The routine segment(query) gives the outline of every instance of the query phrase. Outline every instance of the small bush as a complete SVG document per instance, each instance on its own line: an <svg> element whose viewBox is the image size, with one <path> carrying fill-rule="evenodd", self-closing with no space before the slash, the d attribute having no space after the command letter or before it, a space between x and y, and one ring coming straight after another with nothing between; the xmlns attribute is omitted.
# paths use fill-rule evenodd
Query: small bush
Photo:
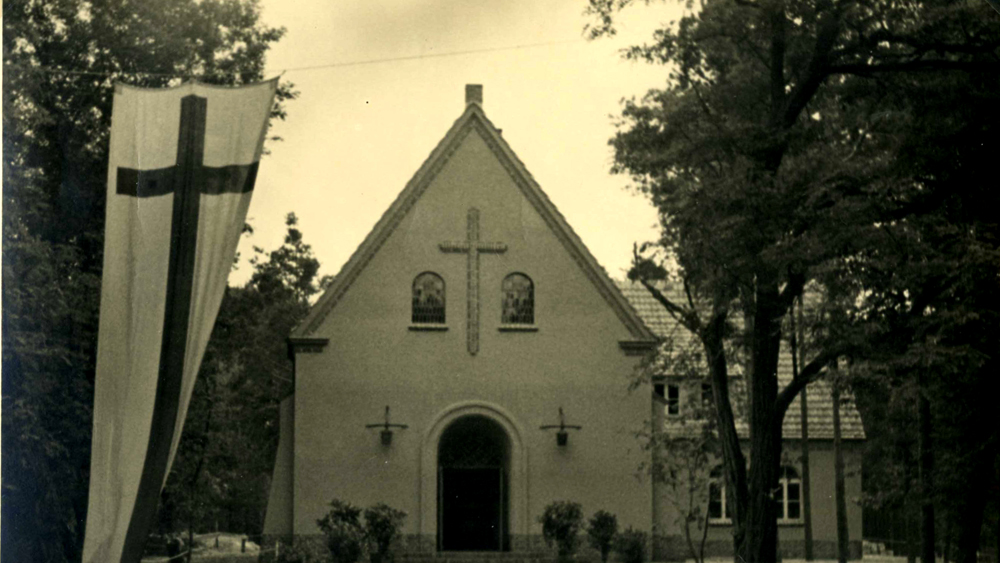
<svg viewBox="0 0 1000 563"><path fill-rule="evenodd" d="M302 540L295 538L292 543L281 543L280 548L275 559L275 563L316 563L325 562L329 560L327 552L323 547L312 542Z"/></svg>
<svg viewBox="0 0 1000 563"><path fill-rule="evenodd" d="M399 537L401 528L406 516L405 512L395 509L383 503L379 503L364 510L365 526L365 534L369 549L370 563L391 563L394 559L393 544L396 538Z"/></svg>
<svg viewBox="0 0 1000 563"><path fill-rule="evenodd" d="M282 544L278 550L275 560L276 563L310 563L307 552L299 546L295 544L288 545Z"/></svg>
<svg viewBox="0 0 1000 563"><path fill-rule="evenodd" d="M543 527L543 536L547 545L551 546L555 542L558 552L558 557L560 562L570 561L577 547L577 535L582 526L583 516L581 504L567 501L558 501L547 505L539 521Z"/></svg>
<svg viewBox="0 0 1000 563"><path fill-rule="evenodd" d="M598 510L590 520L587 532L590 545L594 548L600 551L602 563L607 563L609 554L611 550L613 541L617 533L618 526L616 516L603 510Z"/></svg>
<svg viewBox="0 0 1000 563"><path fill-rule="evenodd" d="M647 533L633 529L630 527L618 535L614 542L614 549L621 559L622 563L644 563L646 552Z"/></svg>
<svg viewBox="0 0 1000 563"><path fill-rule="evenodd" d="M317 521L318 526L326 536L327 546L333 559L334 563L355 563L362 557L365 535L360 522L361 509L349 503L335 499L330 503L331 509L324 517Z"/></svg>

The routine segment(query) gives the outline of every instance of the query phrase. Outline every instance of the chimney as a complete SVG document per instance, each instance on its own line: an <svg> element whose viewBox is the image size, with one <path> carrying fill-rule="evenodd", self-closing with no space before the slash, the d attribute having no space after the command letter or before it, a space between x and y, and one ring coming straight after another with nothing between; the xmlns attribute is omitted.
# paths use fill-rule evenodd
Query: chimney
<svg viewBox="0 0 1000 563"><path fill-rule="evenodd" d="M483 86L478 84L466 84L465 89L466 105L474 103L478 104L482 107L483 101Z"/></svg>

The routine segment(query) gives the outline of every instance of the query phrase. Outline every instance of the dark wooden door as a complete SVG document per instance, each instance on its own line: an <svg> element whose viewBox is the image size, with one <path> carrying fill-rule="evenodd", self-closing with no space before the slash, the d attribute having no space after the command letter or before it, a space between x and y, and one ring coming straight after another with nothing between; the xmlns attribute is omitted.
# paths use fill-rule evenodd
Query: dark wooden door
<svg viewBox="0 0 1000 563"><path fill-rule="evenodd" d="M503 468L459 468L441 467L440 498L441 548L445 551L500 551L503 547L504 532L503 527Z"/></svg>

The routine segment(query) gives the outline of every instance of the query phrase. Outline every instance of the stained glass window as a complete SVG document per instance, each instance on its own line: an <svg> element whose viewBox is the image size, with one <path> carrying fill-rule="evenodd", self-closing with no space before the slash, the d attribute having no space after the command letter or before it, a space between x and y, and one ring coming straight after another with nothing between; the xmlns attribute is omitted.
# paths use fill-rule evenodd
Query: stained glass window
<svg viewBox="0 0 1000 563"><path fill-rule="evenodd" d="M445 287L443 279L435 273L425 271L414 278L412 289L412 315L411 322L416 323L445 323Z"/></svg>
<svg viewBox="0 0 1000 563"><path fill-rule="evenodd" d="M506 276L502 283L502 324L534 324L534 298L533 283L527 275L516 273Z"/></svg>

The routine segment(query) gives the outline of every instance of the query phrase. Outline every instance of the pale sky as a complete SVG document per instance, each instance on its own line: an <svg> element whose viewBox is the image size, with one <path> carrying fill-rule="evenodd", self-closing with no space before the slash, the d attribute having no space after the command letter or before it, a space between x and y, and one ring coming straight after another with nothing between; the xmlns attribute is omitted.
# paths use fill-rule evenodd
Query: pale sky
<svg viewBox="0 0 1000 563"><path fill-rule="evenodd" d="M257 232L239 248L244 259L252 255L252 244L271 250L282 242L285 213L295 211L306 239L321 262L323 274L336 274L464 109L464 84L483 84L485 112L600 263L616 278L625 276L633 242L657 238L656 215L648 201L624 189L629 179L608 174L613 154L607 143L614 132L612 116L620 113L620 100L665 84L665 68L622 61L618 49L650 39L653 28L680 17L680 5L673 2L626 11L618 38L583 41L585 0L460 1L456 0L374 0L362 2L332 2L328 0L262 0L262 19L267 25L287 27L287 35L268 53L267 77L286 71L283 79L294 82L301 98L287 104L288 119L272 128L284 141L267 145L271 152L262 162L248 219ZM519 46L540 43L560 43L548 46L309 70L293 70L300 67ZM232 284L244 283L251 270L245 263L229 278Z"/></svg>

